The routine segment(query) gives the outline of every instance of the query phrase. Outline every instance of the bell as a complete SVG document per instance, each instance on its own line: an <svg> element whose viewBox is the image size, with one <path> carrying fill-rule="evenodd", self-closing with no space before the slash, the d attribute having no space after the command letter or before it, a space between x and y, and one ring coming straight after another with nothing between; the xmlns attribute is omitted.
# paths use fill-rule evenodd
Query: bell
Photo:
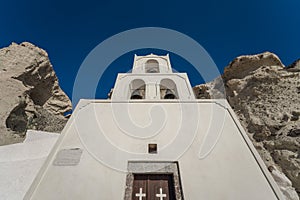
<svg viewBox="0 0 300 200"><path fill-rule="evenodd" d="M139 90L135 90L132 94L130 99L143 99L142 95L141 95Z"/></svg>
<svg viewBox="0 0 300 200"><path fill-rule="evenodd" d="M173 92L169 89L167 89L165 94L164 99L176 99L176 97Z"/></svg>

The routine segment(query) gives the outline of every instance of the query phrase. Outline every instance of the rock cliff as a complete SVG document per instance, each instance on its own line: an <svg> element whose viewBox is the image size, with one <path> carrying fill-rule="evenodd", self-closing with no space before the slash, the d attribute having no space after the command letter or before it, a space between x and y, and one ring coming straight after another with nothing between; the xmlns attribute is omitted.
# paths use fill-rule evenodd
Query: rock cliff
<svg viewBox="0 0 300 200"><path fill-rule="evenodd" d="M64 116L65 113L71 110L71 103L69 99L61 89L54 71L48 57L47 53L43 50L27 42L19 44L13 43L8 47L0 49L0 86L1 90L0 97L0 145L15 143L23 140L25 132L28 128L32 129L41 130L52 132L60 132L63 128L67 120Z"/></svg>
<svg viewBox="0 0 300 200"><path fill-rule="evenodd" d="M204 84L194 87L194 91L197 98L210 98L221 97L223 93L239 118L241 123L256 147L287 199L299 199L291 186L292 185L300 195L300 59L286 68L275 54L268 52L256 55L244 56L236 57L225 69L223 75L210 83ZM284 173L291 181L290 183L283 175L279 176L280 171Z"/></svg>

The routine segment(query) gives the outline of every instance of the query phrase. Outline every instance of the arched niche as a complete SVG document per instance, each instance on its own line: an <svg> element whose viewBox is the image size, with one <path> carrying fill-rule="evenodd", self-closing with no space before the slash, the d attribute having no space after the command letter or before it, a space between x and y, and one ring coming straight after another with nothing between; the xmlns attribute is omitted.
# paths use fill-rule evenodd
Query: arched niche
<svg viewBox="0 0 300 200"><path fill-rule="evenodd" d="M159 64L157 60L153 59L150 59L146 61L145 66L145 72L148 73L157 73L161 72L159 70Z"/></svg>
<svg viewBox="0 0 300 200"><path fill-rule="evenodd" d="M146 90L145 83L142 79L134 79L136 80L132 80L129 86L130 98L131 99L145 99L145 94Z"/></svg>
<svg viewBox="0 0 300 200"><path fill-rule="evenodd" d="M161 99L178 99L178 93L176 85L174 81L170 79L162 79L160 83L160 95Z"/></svg>

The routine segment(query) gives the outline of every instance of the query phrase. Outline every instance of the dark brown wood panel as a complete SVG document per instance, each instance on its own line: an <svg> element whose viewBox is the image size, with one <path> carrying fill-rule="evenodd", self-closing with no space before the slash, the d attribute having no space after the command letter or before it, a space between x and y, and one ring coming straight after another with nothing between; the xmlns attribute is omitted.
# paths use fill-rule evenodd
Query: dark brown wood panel
<svg viewBox="0 0 300 200"><path fill-rule="evenodd" d="M147 182L145 178L146 177L140 176L135 177L137 176L134 177L133 188L132 199L135 200L146 200L148 195L147 195L146 191L147 193Z"/></svg>
<svg viewBox="0 0 300 200"><path fill-rule="evenodd" d="M173 179L173 176L170 174L136 174L135 176L134 174L133 188L132 199L135 200L174 200L175 198Z"/></svg>

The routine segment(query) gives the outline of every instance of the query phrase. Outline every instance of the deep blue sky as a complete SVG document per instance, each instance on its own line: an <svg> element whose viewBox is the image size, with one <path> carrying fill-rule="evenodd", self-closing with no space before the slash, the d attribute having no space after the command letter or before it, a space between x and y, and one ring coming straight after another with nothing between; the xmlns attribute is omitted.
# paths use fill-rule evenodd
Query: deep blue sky
<svg viewBox="0 0 300 200"><path fill-rule="evenodd" d="M206 49L222 72L224 67L237 56L244 54L253 54L268 51L274 52L280 57L284 64L288 65L300 57L300 0L281 1L268 0L264 1L259 0L245 1L238 0L218 1L213 0L207 1L178 1L174 0L152 1L135 0L129 1L94 1L88 0L76 2L75 1L37 0L18 1L12 0L10 1L2 1L0 5L0 47L8 46L13 41L19 43L25 41L31 42L47 51L60 82L61 87L71 98L73 83L78 69L89 52L101 42L111 36L125 30L141 27L162 27L172 29L184 33L197 41ZM118 59L108 70L106 78L100 80L97 97L106 99L106 94L112 86L117 72L125 72L130 69L133 56L131 52ZM173 56L173 67L179 71L187 71L193 85L203 82L194 72L189 64L179 57ZM144 50L140 53L146 53L153 50ZM165 53L158 50L157 53Z"/></svg>

